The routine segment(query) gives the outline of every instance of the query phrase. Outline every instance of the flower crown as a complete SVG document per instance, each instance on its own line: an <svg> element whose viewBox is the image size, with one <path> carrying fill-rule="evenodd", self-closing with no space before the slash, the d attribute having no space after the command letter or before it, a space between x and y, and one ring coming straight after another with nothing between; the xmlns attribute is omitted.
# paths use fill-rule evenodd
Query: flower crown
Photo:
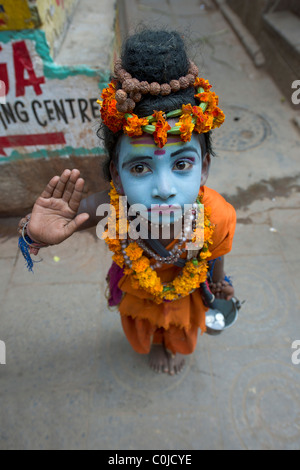
<svg viewBox="0 0 300 470"><path fill-rule="evenodd" d="M141 135L145 132L153 135L155 143L161 148L166 144L168 135L180 135L182 142L191 141L192 132L205 133L221 125L225 119L224 113L218 106L218 97L215 93L210 91L211 86L207 80L198 77L198 69L191 61L188 75L172 81L168 84L141 82L131 77L122 67L119 59L115 66L115 72L122 85L122 89L117 90L118 79L114 79L109 83L108 87L103 89L101 96L103 101L97 100L100 105L100 109L102 121L111 131L115 133L121 130L130 137ZM166 95L177 90L193 86L196 92L194 96L200 103L198 107L190 104L182 105L182 109L177 109L167 113L156 111L150 116L141 118L132 113L136 103L142 98L142 94L150 93ZM172 127L168 124L167 119L179 117L179 121ZM130 92L130 98L127 97Z"/></svg>

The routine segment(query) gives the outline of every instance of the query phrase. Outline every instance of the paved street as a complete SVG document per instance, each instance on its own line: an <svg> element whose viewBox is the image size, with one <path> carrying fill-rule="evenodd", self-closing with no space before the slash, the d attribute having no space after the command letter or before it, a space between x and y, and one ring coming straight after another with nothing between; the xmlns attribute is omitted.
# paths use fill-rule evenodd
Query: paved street
<svg viewBox="0 0 300 470"><path fill-rule="evenodd" d="M184 34L189 44L190 56L199 66L201 75L211 82L227 117L224 126L215 132L214 146L217 156L213 159L208 185L225 196L236 207L238 220L233 249L226 261L226 271L232 277L238 298L245 301L236 324L220 336L200 335L196 352L189 358L182 373L173 377L155 374L147 365L147 356L136 356L125 339L117 312L108 309L105 297L105 277L110 264L110 255L103 241L97 239L95 231L77 233L70 240L41 252L43 261L35 266L35 274L28 273L17 247L16 227L18 219L0 219L0 339L6 344L6 365L0 365L0 449L103 449L116 450L165 449L169 450L218 449L300 449L300 365L292 362L292 343L300 338L299 300L300 258L299 244L300 210L299 132L291 120L296 115L269 76L261 69L255 67L231 28L212 1L140 0L127 3L132 23L145 19L148 23L178 29Z"/></svg>

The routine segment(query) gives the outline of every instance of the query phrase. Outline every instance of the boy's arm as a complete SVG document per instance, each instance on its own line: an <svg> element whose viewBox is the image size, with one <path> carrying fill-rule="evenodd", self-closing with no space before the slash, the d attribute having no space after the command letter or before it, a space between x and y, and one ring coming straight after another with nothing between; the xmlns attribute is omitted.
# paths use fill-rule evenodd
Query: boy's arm
<svg viewBox="0 0 300 470"><path fill-rule="evenodd" d="M220 256L222 257L217 258L214 265L213 272L212 281L215 283L217 283L221 281L225 278L224 265L224 256Z"/></svg>
<svg viewBox="0 0 300 470"><path fill-rule="evenodd" d="M217 258L214 265L213 271L212 282L210 285L211 292L218 298L222 298L228 300L230 300L234 295L234 289L230 282L226 280L226 275L224 269L224 256L220 256L222 257Z"/></svg>

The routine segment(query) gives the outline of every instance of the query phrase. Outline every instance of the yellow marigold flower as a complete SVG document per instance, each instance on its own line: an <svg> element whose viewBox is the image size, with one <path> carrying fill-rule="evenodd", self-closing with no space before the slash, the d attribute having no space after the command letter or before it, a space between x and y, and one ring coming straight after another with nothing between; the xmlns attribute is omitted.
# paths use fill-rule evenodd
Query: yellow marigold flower
<svg viewBox="0 0 300 470"><path fill-rule="evenodd" d="M203 261L204 260L211 256L211 254L209 250L205 251L203 251L200 253L200 257Z"/></svg>
<svg viewBox="0 0 300 470"><path fill-rule="evenodd" d="M113 261L120 267L122 268L124 264L124 259L122 253L120 254L114 254L112 257Z"/></svg>
<svg viewBox="0 0 300 470"><path fill-rule="evenodd" d="M213 230L209 227L205 227L204 230L204 236L207 241L209 241L213 233Z"/></svg>
<svg viewBox="0 0 300 470"><path fill-rule="evenodd" d="M124 273L125 275L129 275L132 274L132 269L129 267L125 265L124 269Z"/></svg>
<svg viewBox="0 0 300 470"><path fill-rule="evenodd" d="M110 198L110 202L111 202L117 211L119 207L119 195L115 188L115 187L112 181L110 182L111 188L109 194Z"/></svg>
<svg viewBox="0 0 300 470"><path fill-rule="evenodd" d="M125 250L126 254L128 255L131 261L137 260L138 259L142 256L143 252L143 249L139 247L137 243L135 242L131 243L125 248Z"/></svg>
<svg viewBox="0 0 300 470"><path fill-rule="evenodd" d="M189 273L196 274L197 274L199 268L197 268L192 261L190 261L186 263L186 269Z"/></svg>
<svg viewBox="0 0 300 470"><path fill-rule="evenodd" d="M120 241L118 239L114 239L106 238L105 241L108 245L110 250L113 251L120 251L121 253L121 248Z"/></svg>
<svg viewBox="0 0 300 470"><path fill-rule="evenodd" d="M156 273L149 267L142 273L140 273L139 278L142 287L146 288L152 288L156 285L157 279Z"/></svg>
<svg viewBox="0 0 300 470"><path fill-rule="evenodd" d="M162 283L157 280L157 281L154 287L153 288L153 292L154 294L158 294L162 292L163 291L163 287Z"/></svg>
<svg viewBox="0 0 300 470"><path fill-rule="evenodd" d="M149 259L144 256L141 257L141 258L132 262L132 268L136 273L140 273L143 272L149 267L150 263Z"/></svg>

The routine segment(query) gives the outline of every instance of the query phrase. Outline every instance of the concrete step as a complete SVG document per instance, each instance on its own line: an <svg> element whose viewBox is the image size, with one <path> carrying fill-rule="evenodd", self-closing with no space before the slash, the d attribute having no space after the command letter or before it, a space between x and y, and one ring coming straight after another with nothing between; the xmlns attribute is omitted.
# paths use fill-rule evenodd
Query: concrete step
<svg viewBox="0 0 300 470"><path fill-rule="evenodd" d="M107 70L111 64L114 48L114 40L115 36L113 27L115 16L115 9L112 7L114 2L110 0L85 0L78 3L64 40L59 51L55 57L55 62L60 65L71 66L84 64L93 68L98 69Z"/></svg>
<svg viewBox="0 0 300 470"><path fill-rule="evenodd" d="M286 98L291 101L292 89L291 84L300 77L300 19L294 12L287 11L277 11L263 15L263 28L261 32L260 41L261 46L267 61L266 66L269 72L272 76ZM300 105L293 104L293 107L300 108Z"/></svg>
<svg viewBox="0 0 300 470"><path fill-rule="evenodd" d="M264 25L266 30L276 42L276 46L279 48L278 52L284 52L287 61L298 76L300 76L300 18L295 14L289 11L277 11L279 12L268 13L263 16Z"/></svg>

